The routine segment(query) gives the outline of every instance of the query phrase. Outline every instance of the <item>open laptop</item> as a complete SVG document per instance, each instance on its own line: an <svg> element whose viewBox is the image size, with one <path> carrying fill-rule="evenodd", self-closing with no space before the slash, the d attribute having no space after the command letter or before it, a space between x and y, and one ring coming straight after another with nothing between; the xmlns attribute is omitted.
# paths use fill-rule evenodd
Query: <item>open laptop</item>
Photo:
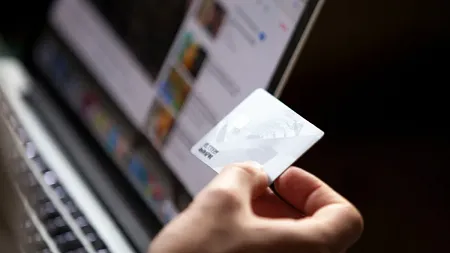
<svg viewBox="0 0 450 253"><path fill-rule="evenodd" d="M144 253L146 241L138 234L148 226L143 220L154 219L162 225L172 219L216 174L190 154L190 147L235 106L256 88L265 88L276 96L280 95L324 0L251 0L247 1L193 0L146 1L142 0L54 0L41 30L30 44L24 62L26 73L34 81L21 90L29 107L45 124L77 166L90 188L99 198L135 247ZM106 182L114 182L115 192L109 191ZM140 217L133 221L127 220L123 212L127 212L130 219L136 219L130 213ZM98 161L95 167L86 163L89 159ZM120 200L123 209L121 214L115 202ZM4 73L3 82L8 83L8 74ZM118 190L122 197L114 196ZM84 159L76 156L82 152ZM146 217L145 212L153 214Z"/></svg>

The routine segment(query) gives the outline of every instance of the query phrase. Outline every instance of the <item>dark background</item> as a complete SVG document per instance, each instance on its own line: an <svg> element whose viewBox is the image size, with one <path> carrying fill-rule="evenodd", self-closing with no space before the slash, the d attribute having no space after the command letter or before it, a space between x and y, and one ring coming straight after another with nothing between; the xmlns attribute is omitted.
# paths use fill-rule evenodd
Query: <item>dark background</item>
<svg viewBox="0 0 450 253"><path fill-rule="evenodd" d="M338 0L327 2L287 88L282 98L286 103L325 131L325 138L306 155L297 164L313 172L337 189L360 209L365 219L365 230L361 241L349 252L447 252L450 204L448 176L450 150L448 90L449 81L449 3L444 1L377 1Z"/></svg>
<svg viewBox="0 0 450 253"><path fill-rule="evenodd" d="M448 183L449 179L446 169L450 168L450 141L448 117L449 111L447 87L450 83L448 72L450 39L450 6L448 1L432 0L425 1L407 0L328 0L299 61L282 99L286 103L325 131L325 138L306 155L298 161L298 165L318 175L353 202L361 211L366 221L366 229L361 239L350 252L437 252L446 251L450 212ZM31 35L38 24L33 20L44 17L46 1L30 2L12 1L10 6L0 8L0 30L12 44L19 48Z"/></svg>

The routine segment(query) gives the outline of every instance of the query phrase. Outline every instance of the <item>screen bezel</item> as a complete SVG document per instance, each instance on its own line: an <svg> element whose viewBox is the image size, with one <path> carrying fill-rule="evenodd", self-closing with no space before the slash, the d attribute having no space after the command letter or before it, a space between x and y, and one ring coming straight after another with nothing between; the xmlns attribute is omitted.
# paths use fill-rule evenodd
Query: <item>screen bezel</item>
<svg viewBox="0 0 450 253"><path fill-rule="evenodd" d="M280 97L287 82L291 74L297 60L307 40L312 28L325 1L326 0L310 0L306 6L302 16L297 24L294 32L278 64L267 89L268 92L279 98Z"/></svg>
<svg viewBox="0 0 450 253"><path fill-rule="evenodd" d="M268 87L266 89L271 93L278 97L280 96L285 86L297 59L300 55L301 51L304 46L312 27L316 20L317 16L321 9L325 1L326 0L309 0L309 1L304 10L301 18L298 22L290 39L277 65ZM40 24L39 29L34 31L29 42L25 44L23 59L26 66L30 71L32 75L38 79L43 85L45 89L52 90L52 93L58 96L52 88L45 76L33 60L33 51L40 36L50 30L56 33L49 21L49 11L56 0L54 0L43 19L36 21ZM157 156L159 160L163 161L161 154L156 149L147 139L145 141L150 149L149 151ZM170 167L167 163L162 162L164 168L160 168L163 170L173 174ZM128 118L121 109L117 112L125 117L123 118ZM66 42L64 45L70 49ZM90 69L87 73L91 74ZM61 97L59 101L63 101ZM68 108L68 106L64 106L64 108ZM82 125L81 121L79 124Z"/></svg>

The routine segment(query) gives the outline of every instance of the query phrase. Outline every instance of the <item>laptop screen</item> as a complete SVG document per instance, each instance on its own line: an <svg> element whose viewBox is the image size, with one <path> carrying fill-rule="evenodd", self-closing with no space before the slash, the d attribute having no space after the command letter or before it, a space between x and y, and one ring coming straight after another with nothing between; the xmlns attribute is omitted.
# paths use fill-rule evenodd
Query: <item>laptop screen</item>
<svg viewBox="0 0 450 253"><path fill-rule="evenodd" d="M216 174L190 154L190 148L224 116L256 88L264 88L273 91L282 87L290 63L306 35L306 31L318 6L318 0L250 0L246 1L202 0L167 0L163 1L125 0L57 0L49 11L50 33L42 36L35 50L35 62L54 79L56 86L83 118L85 122L116 160L137 190L152 203L157 199L149 171L158 169L143 166L141 161L133 158L133 153L141 153L141 148L129 143L134 131L142 133L170 170L192 196L198 193ZM68 66L67 59L58 55L53 37L57 37L90 74L73 78L73 68ZM131 127L123 127L122 121L115 119L114 109L107 106L94 106L103 100L84 90L91 86L98 87L115 105ZM157 179L164 182L164 176Z"/></svg>

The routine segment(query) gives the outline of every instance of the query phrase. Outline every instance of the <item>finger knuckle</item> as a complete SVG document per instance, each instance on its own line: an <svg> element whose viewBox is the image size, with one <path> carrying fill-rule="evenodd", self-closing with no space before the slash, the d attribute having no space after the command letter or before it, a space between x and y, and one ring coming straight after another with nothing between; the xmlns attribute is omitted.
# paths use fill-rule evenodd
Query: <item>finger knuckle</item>
<svg viewBox="0 0 450 253"><path fill-rule="evenodd" d="M326 235L318 233L304 234L299 235L296 231L291 231L291 232L282 236L282 238L289 238L287 239L292 245L288 248L302 248L304 252L315 253L335 253L340 251L335 251L329 246L329 242L327 239Z"/></svg>
<svg viewBox="0 0 450 253"><path fill-rule="evenodd" d="M340 252L336 248L334 244L329 240L332 238L331 233L331 231L326 231L328 230L324 228L316 231L316 233L310 238L309 239L310 247L315 250L313 250L313 252L322 253L329 253Z"/></svg>
<svg viewBox="0 0 450 253"><path fill-rule="evenodd" d="M233 164L225 168L226 169L233 172L233 174L238 174L242 176L240 177L246 178L250 178L259 180L263 181L266 180L266 176L262 170L257 168L258 167L250 166L241 166L233 165Z"/></svg>
<svg viewBox="0 0 450 253"><path fill-rule="evenodd" d="M242 205L242 204L239 197L239 193L238 189L222 188L213 188L215 189L210 189L206 194L205 198L207 198L212 202L215 207L219 207L219 209L225 212L231 211L239 209Z"/></svg>
<svg viewBox="0 0 450 253"><path fill-rule="evenodd" d="M355 240L359 238L361 235L364 229L364 222L363 218L361 214L357 209L357 208L352 205L350 205L346 207L346 211L348 214L349 219L348 219L350 230Z"/></svg>
<svg viewBox="0 0 450 253"><path fill-rule="evenodd" d="M231 169L237 171L240 173L244 173L248 175L249 176L254 177L258 175L259 173L258 169L257 169L253 166L231 166L230 170Z"/></svg>
<svg viewBox="0 0 450 253"><path fill-rule="evenodd" d="M345 229L338 231L336 231L334 227L322 224L322 229L319 229L320 233L317 234L316 240L316 245L322 245L326 246L326 251L331 252L340 252L354 244L360 237L363 231L364 225L362 216L358 210L352 205L348 203L348 205L341 207L346 216L345 221Z"/></svg>

